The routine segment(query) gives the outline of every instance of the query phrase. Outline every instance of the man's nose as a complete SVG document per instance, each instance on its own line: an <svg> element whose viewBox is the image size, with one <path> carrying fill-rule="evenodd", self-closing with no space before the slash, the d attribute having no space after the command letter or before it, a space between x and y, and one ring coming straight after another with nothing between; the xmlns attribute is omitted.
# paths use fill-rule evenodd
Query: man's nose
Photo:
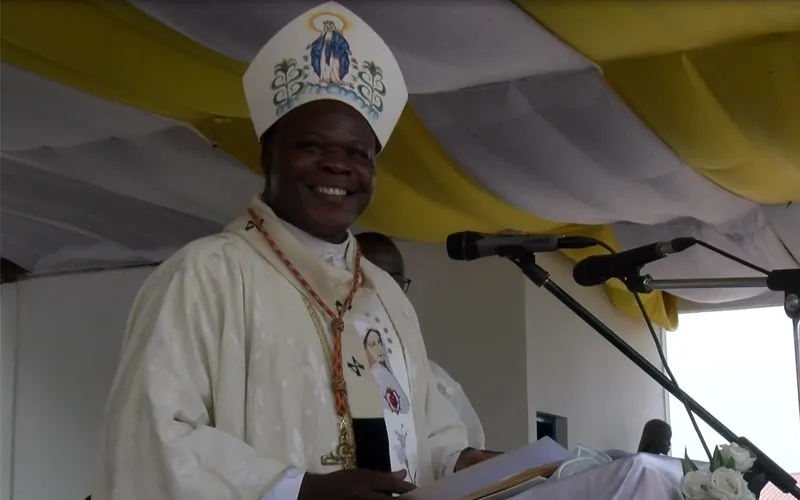
<svg viewBox="0 0 800 500"><path fill-rule="evenodd" d="M346 152L339 148L327 148L321 160L321 164L322 168L330 172L342 175L347 175L352 174L353 170L350 164L348 156Z"/></svg>

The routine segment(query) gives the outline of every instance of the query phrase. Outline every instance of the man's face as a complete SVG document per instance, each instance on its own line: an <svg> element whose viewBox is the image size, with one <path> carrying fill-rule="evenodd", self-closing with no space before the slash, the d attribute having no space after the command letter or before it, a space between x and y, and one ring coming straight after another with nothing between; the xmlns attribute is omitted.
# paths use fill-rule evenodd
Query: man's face
<svg viewBox="0 0 800 500"><path fill-rule="evenodd" d="M404 266L402 257L398 251L392 249L383 248L373 251L369 251L368 249L364 249L365 257L378 267L393 277L404 276Z"/></svg>
<svg viewBox="0 0 800 500"><path fill-rule="evenodd" d="M349 228L367 207L373 194L377 143L374 134L364 118L351 107L337 101L323 100L306 104L294 110L279 121L263 146L262 164L267 180L264 200L279 217L316 237L333 242L343 242Z"/></svg>

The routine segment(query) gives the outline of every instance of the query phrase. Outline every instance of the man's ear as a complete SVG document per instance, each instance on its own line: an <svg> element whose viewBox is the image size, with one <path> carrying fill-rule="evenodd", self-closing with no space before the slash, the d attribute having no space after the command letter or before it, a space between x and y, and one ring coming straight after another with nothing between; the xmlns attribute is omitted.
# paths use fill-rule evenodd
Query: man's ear
<svg viewBox="0 0 800 500"><path fill-rule="evenodd" d="M271 179L275 174L276 162L278 162L279 152L278 140L276 140L276 132L277 124L263 134L260 140L261 145L260 164L264 180L264 187L262 193L262 197L265 201L270 197Z"/></svg>
<svg viewBox="0 0 800 500"><path fill-rule="evenodd" d="M260 161L260 165L263 177L264 177L264 189L263 193L266 195L269 191L270 178L278 152L276 150L277 146L277 142L275 139L275 130L276 126L274 126L265 132L260 139L261 148Z"/></svg>
<svg viewBox="0 0 800 500"><path fill-rule="evenodd" d="M272 153L267 145L262 140L261 146L260 165L264 181L262 193L262 197L266 197L269 192L269 184L271 160Z"/></svg>
<svg viewBox="0 0 800 500"><path fill-rule="evenodd" d="M273 147L274 149L274 142L272 139L272 134L270 130L268 130L260 138L261 151L260 158L260 167L265 178L266 178L271 165L274 154Z"/></svg>

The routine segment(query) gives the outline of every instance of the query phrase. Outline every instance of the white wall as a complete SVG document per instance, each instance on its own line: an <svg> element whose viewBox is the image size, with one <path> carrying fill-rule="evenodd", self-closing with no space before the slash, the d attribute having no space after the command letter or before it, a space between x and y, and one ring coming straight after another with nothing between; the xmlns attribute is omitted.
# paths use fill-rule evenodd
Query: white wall
<svg viewBox="0 0 800 500"><path fill-rule="evenodd" d="M508 449L524 444L535 431L536 409L568 417L570 441L605 447L634 449L645 420L665 416L663 392L603 340L542 291L528 285L514 266L496 258L461 264L448 260L441 245L401 244L412 281L410 295L419 315L431 358L443 366L464 387L484 424L489 448ZM3 428L0 456L13 455L13 496L7 500L82 500L89 492L97 436L105 398L112 380L128 309L140 284L153 269L137 269L36 279L2 287L2 398L0 402L0 424ZM625 318L612 309L601 289L577 289L575 295L642 351L651 354L651 342L642 324ZM559 256L539 258L561 285L572 291L569 265ZM8 442L13 382L14 363L16 367L16 398L13 452Z"/></svg>
<svg viewBox="0 0 800 500"><path fill-rule="evenodd" d="M0 290L0 303L2 307L0 313L0 500L10 500L12 483L12 461L13 439L14 397L17 337L17 310L18 302L17 298L18 288L16 284L4 284Z"/></svg>
<svg viewBox="0 0 800 500"><path fill-rule="evenodd" d="M472 262L459 262L448 259L443 246L405 243L400 246L406 261L407 273L412 280L409 295L419 316L430 358L438 363L462 386L482 421L489 449L512 449L528 442L528 414L526 396L525 318L523 313L524 283L515 267L499 259L484 259Z"/></svg>
<svg viewBox="0 0 800 500"><path fill-rule="evenodd" d="M121 339L128 311L137 290L152 268L134 269L35 279L18 283L18 345L13 460L13 500L83 500L89 493L97 436L104 405L116 366ZM4 323L2 334L6 336L7 331Z"/></svg>
<svg viewBox="0 0 800 500"><path fill-rule="evenodd" d="M605 340L545 290L526 282L525 312L527 328L528 403L531 416L538 410L567 417L569 446L581 443L602 449L617 448L636 452L644 423L653 418L665 419L667 414L664 391ZM643 321L624 316L615 309L600 287L585 288L575 285L571 278L572 264L560 254L546 254L537 258L540 264L552 273L552 279L654 364L658 359L654 343Z"/></svg>

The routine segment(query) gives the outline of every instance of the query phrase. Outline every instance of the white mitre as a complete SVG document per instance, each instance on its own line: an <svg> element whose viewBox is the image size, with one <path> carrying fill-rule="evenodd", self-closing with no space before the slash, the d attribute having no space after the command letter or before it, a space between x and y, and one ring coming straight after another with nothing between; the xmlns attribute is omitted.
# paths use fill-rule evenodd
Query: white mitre
<svg viewBox="0 0 800 500"><path fill-rule="evenodd" d="M256 133L259 137L289 111L303 104L317 100L332 99L348 104L362 114L370 125L382 147L386 144L399 119L408 98L408 93L399 65L389 48L373 29L351 11L335 2L327 2L308 11L287 24L263 47L251 63L243 78L245 94Z"/></svg>

